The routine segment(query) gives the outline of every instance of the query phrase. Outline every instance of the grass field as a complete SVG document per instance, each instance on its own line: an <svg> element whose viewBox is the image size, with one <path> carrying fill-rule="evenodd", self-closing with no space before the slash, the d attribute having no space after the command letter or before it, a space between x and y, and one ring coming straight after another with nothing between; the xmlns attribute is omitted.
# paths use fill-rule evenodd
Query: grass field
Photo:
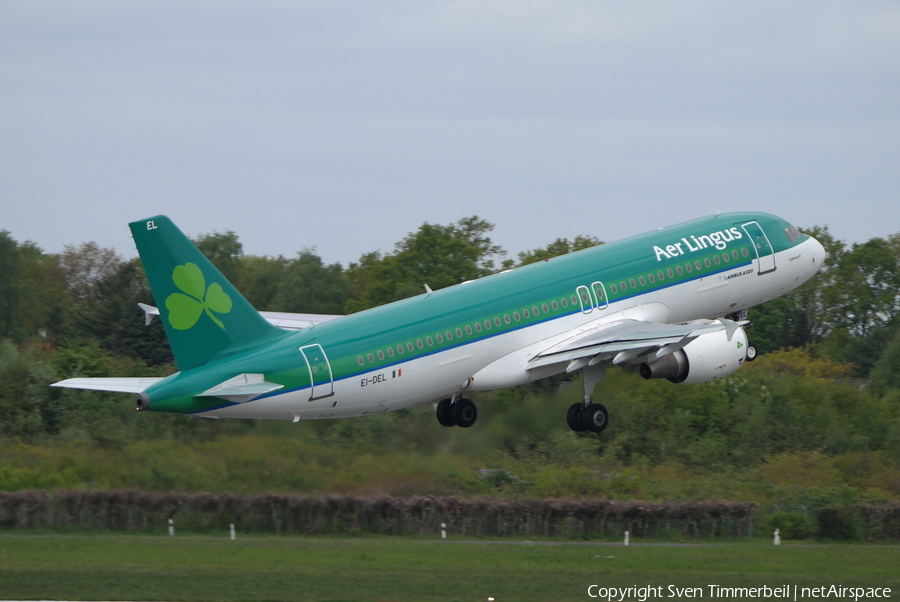
<svg viewBox="0 0 900 602"><path fill-rule="evenodd" d="M222 538L101 535L38 536L0 535L0 599L170 600L437 601L517 601L590 600L587 589L592 583L604 587L663 586L663 598L671 597L668 586L701 587L704 599L711 599L708 583L731 587L774 587L786 584L813 587L835 585L892 588L894 597L900 595L900 546L826 545L773 547L770 542L687 545L556 544L548 542L447 542L400 538L324 539L273 537L226 539Z"/></svg>

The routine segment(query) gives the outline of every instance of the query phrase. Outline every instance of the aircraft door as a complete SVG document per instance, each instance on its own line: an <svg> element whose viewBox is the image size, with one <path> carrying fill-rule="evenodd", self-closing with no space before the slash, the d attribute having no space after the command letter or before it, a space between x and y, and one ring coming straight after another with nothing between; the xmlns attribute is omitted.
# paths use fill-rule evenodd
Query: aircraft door
<svg viewBox="0 0 900 602"><path fill-rule="evenodd" d="M330 396L334 394L333 387L333 376L328 358L320 344L313 344L302 347L299 349L306 360L310 374L311 382L311 394L309 400L310 401Z"/></svg>
<svg viewBox="0 0 900 602"><path fill-rule="evenodd" d="M608 300L605 292L605 288L602 282L596 281L591 285L595 295L598 309L602 310L608 307Z"/></svg>
<svg viewBox="0 0 900 602"><path fill-rule="evenodd" d="M775 262L774 251L770 242L762 228L757 222L753 221L742 225L743 230L746 232L750 239L756 252L757 260L757 274L763 274L776 270Z"/></svg>

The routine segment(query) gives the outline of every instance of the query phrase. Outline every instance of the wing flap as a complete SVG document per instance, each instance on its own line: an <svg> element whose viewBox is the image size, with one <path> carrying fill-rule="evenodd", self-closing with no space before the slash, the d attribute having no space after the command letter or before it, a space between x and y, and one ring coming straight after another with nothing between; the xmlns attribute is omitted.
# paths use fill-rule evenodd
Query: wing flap
<svg viewBox="0 0 900 602"><path fill-rule="evenodd" d="M104 391L139 394L154 384L164 379L163 378L151 377L111 377L109 378L72 378L54 383L50 386L62 388L70 388L86 390Z"/></svg>

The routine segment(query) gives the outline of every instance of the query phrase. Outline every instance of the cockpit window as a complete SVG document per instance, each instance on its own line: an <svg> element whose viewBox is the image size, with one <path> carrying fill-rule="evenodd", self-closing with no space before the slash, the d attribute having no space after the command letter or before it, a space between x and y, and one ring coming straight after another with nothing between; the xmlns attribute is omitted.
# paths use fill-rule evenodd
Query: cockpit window
<svg viewBox="0 0 900 602"><path fill-rule="evenodd" d="M790 227L785 228L785 232L789 241L792 243L800 239L802 235L797 228L793 226L788 226Z"/></svg>

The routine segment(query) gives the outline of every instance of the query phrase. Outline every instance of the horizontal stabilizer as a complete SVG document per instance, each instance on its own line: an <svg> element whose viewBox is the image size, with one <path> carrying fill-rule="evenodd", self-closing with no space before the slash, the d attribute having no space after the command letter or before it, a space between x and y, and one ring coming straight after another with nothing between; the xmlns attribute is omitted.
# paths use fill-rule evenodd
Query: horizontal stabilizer
<svg viewBox="0 0 900 602"><path fill-rule="evenodd" d="M197 397L215 397L238 403L244 403L267 393L281 389L284 385L265 381L265 376L261 374L245 373L225 381L206 391L197 395Z"/></svg>
<svg viewBox="0 0 900 602"><path fill-rule="evenodd" d="M269 323L283 330L300 330L314 326L317 324L333 320L342 317L341 315L321 314L311 314L280 312L272 312L260 311L259 314ZM143 303L137 303L145 313L145 324L149 325L153 318L160 315L158 307L148 305Z"/></svg>
<svg viewBox="0 0 900 602"><path fill-rule="evenodd" d="M104 391L139 394L151 386L164 379L163 378L153 377L113 377L109 378L71 378L52 384L53 387L68 388L87 390Z"/></svg>

